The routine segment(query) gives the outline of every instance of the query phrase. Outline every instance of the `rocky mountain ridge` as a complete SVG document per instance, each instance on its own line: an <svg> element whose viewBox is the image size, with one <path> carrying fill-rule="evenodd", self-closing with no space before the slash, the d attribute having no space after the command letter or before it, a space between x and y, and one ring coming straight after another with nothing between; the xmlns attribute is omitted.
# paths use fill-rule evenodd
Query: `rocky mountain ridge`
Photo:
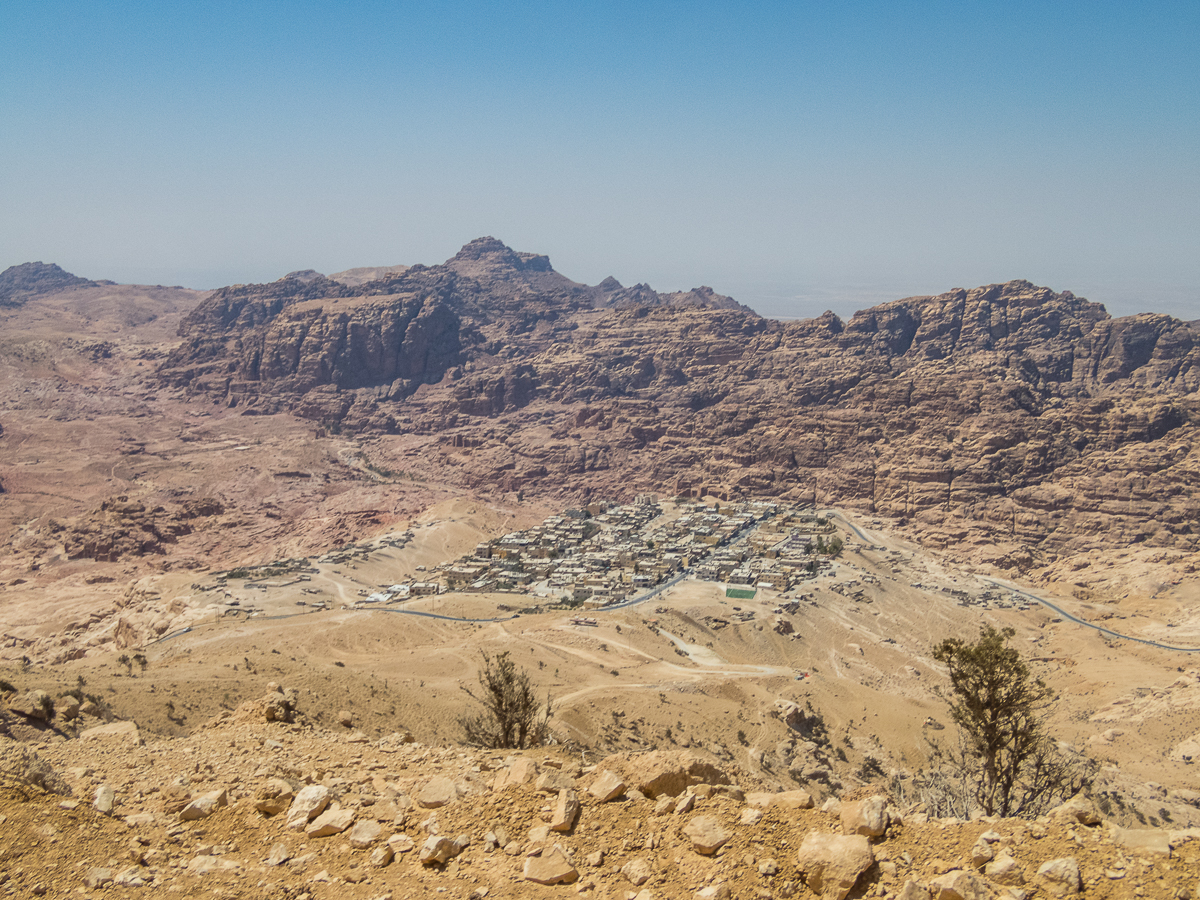
<svg viewBox="0 0 1200 900"><path fill-rule="evenodd" d="M555 273L548 260L487 238L472 242L442 266L414 266L397 275L354 287L321 277L223 289L201 304L180 328L183 340L159 370L163 381L255 413L289 411L356 434L430 434L465 484L511 491L558 490L782 495L851 505L920 527L937 546L965 545L1002 568L1032 569L1065 553L1141 545L1195 554L1200 462L1193 452L1200 380L1200 335L1188 324L1154 313L1113 319L1098 304L1021 281L900 300L860 312L845 322L833 314L788 324L762 318L703 287L684 295L658 295L641 285L627 290L611 279L589 288Z"/></svg>

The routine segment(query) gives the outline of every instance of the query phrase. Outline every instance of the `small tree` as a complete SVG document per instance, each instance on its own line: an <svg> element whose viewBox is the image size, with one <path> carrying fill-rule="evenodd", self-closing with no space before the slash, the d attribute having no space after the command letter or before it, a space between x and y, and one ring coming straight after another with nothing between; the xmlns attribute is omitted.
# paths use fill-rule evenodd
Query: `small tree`
<svg viewBox="0 0 1200 900"><path fill-rule="evenodd" d="M483 706L483 712L459 717L467 744L490 749L521 749L544 744L548 736L548 721L552 711L551 699L548 693L544 702L539 701L527 671L516 666L507 650L492 656L481 650L482 664L479 676L480 695L464 687L466 693Z"/></svg>
<svg viewBox="0 0 1200 900"><path fill-rule="evenodd" d="M982 627L978 641L972 645L956 638L946 639L932 649L933 658L947 665L954 697L950 707L951 717L963 732L962 752L949 755L959 784L971 784L975 801L986 815L1033 817L1084 787L1087 781L1083 768L1060 751L1055 741L1045 732L1042 717L1055 698L1054 691L1041 680L1033 678L1019 652L1007 644L1016 631L1008 627L999 632L989 625Z"/></svg>

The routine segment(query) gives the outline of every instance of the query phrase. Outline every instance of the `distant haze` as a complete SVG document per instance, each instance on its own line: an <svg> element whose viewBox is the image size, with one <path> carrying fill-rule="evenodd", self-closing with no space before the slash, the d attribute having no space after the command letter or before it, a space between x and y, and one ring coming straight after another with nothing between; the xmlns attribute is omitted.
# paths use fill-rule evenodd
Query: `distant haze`
<svg viewBox="0 0 1200 900"><path fill-rule="evenodd" d="M86 278L199 287L275 279L290 271L442 262L470 239L490 233L518 250L545 253L566 276L593 284L607 276L672 292L705 284L771 316L810 316L830 307L843 316L881 301L1021 278L1103 303L1116 315L1148 310L1200 318L1200 3L932 4L765 2L747 8L715 3L287 3L160 5L10 0L0 22L0 267L42 259Z"/></svg>

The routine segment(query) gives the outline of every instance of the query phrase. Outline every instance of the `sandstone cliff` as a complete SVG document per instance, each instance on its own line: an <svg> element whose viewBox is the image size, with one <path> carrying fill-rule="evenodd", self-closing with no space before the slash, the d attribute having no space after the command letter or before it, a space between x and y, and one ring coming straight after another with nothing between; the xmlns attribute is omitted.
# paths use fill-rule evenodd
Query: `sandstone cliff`
<svg viewBox="0 0 1200 900"><path fill-rule="evenodd" d="M556 489L786 495L855 506L912 523L939 547L969 545L987 561L1027 569L1066 552L1140 544L1195 552L1199 465L1192 451L1197 422L1200 340L1194 327L1166 316L1147 314L1113 320L1099 304L1020 281L903 300L859 312L846 323L833 314L789 324L764 319L704 288L682 295L658 295L642 285L626 290L611 278L595 288L577 284L552 270L548 260L487 238L472 242L443 266L418 267L357 287L317 278L219 290L183 323L181 344L160 371L164 380L263 412L287 410L348 430L436 434L464 484L508 490Z"/></svg>

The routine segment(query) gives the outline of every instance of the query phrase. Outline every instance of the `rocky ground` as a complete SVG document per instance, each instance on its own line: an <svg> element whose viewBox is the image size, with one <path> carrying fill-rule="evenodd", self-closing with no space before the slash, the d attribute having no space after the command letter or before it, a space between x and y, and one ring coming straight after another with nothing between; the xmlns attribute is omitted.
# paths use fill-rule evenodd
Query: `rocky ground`
<svg viewBox="0 0 1200 900"><path fill-rule="evenodd" d="M661 296L645 286L574 285L539 258L484 239L441 266L388 267L205 292L90 282L44 266L0 278L0 692L3 698L0 876L14 896L137 895L154 883L185 896L530 896L680 897L841 895L824 853L852 896L965 897L1070 893L1074 866L1087 897L1186 897L1196 890L1200 684L1187 649L1200 646L1196 584L1195 328L1155 315L1112 320L1096 305L1021 282L902 301L841 320L773 323L706 289ZM600 615L597 628L572 627L559 610L530 611L506 621L453 622L339 608L377 586L406 579L589 496L627 497L645 490L720 500L756 492L840 506L845 552L794 613L773 613L781 598L763 591L748 622L721 627L733 605L717 587L689 580L645 606ZM1036 673L1059 691L1050 730L1095 765L1091 806L1041 822L928 822L912 787L933 739L948 735L943 673L928 652L942 636L972 637L983 622L1013 628ZM510 757L456 747L481 651L511 650L555 702L555 747ZM1010 579L1084 620L1161 647L1102 634L1045 609L963 608L946 593L985 576ZM831 848L808 835L845 832L839 808L884 795L885 832ZM492 619L511 594L416 600L411 608L466 619ZM328 789L327 835L285 825L295 794ZM289 685L304 719L266 722L266 681ZM542 834L558 814L566 789L582 806L567 830ZM646 780L670 759L688 771L665 792ZM607 771L626 783L615 800L590 793ZM696 850L700 830L729 833L713 855ZM538 885L526 872L573 871L568 884ZM434 783L446 804L422 804Z"/></svg>
<svg viewBox="0 0 1200 900"><path fill-rule="evenodd" d="M1108 824L1090 802L1077 802L1040 820L929 820L919 807L901 805L881 786L867 786L814 806L809 792L765 790L752 776L701 751L625 753L604 757L558 748L511 754L422 745L401 732L370 740L347 714L337 732L281 721L293 714L282 691L245 704L185 738L165 739L142 735L128 723L85 729L79 740L4 745L0 847L5 887L15 896L139 896L153 888L184 896L253 897L515 897L588 896L614 898L808 897L990 898L1063 896L1180 898L1192 896L1200 876L1200 831L1130 830Z"/></svg>

